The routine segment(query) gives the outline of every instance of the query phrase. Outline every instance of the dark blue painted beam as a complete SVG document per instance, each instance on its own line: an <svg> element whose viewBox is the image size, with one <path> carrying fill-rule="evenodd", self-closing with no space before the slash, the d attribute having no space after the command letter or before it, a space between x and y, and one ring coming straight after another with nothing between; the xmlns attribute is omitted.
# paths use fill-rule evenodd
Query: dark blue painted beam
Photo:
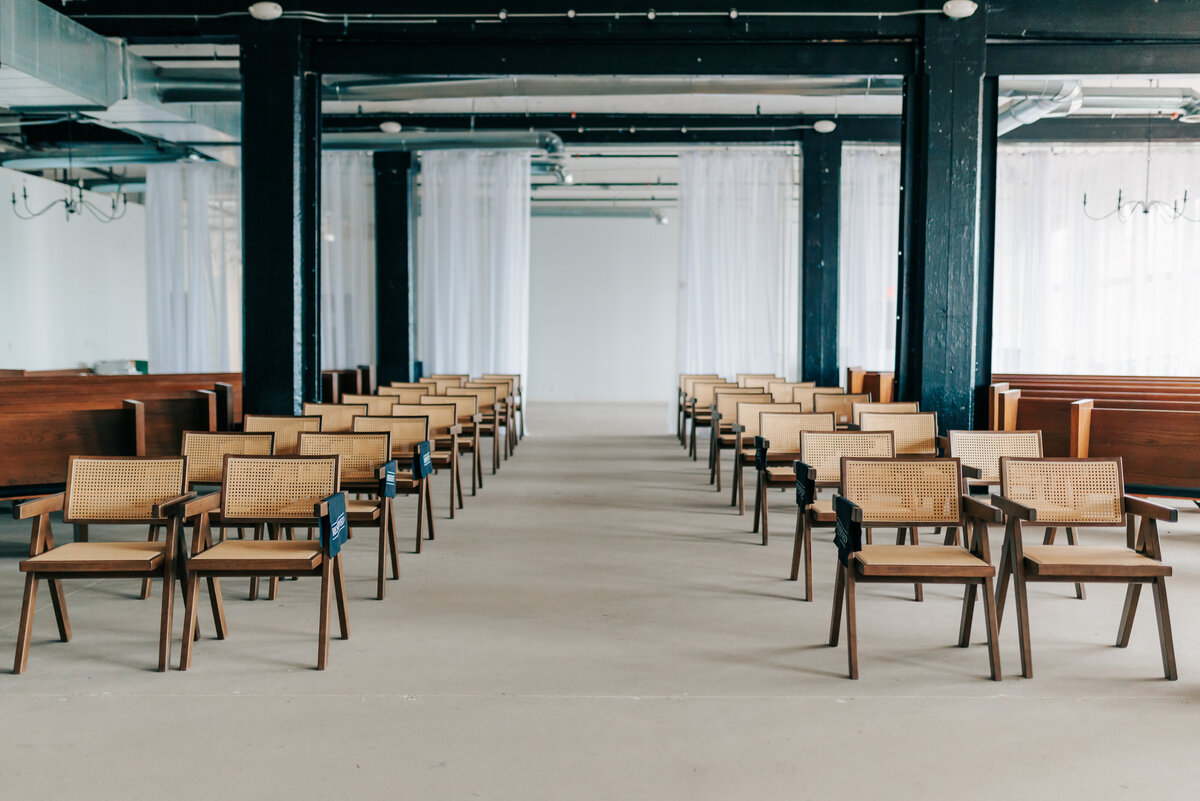
<svg viewBox="0 0 1200 801"><path fill-rule="evenodd" d="M391 151L374 153L376 240L376 356L378 381L381 386L393 381L409 382L411 373L410 320L410 266L409 183L412 158L411 153Z"/></svg>
<svg viewBox="0 0 1200 801"><path fill-rule="evenodd" d="M840 181L842 138L839 130L826 134L807 131L802 138L803 171L802 180L802 270L801 278L802 312L801 349L802 380L817 382L819 386L835 386L839 384L838 343Z"/></svg>

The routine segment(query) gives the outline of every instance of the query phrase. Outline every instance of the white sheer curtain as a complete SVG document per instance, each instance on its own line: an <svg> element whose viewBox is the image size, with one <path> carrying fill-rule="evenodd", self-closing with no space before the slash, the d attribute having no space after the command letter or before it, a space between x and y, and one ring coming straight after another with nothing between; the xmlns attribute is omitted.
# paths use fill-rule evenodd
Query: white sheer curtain
<svg viewBox="0 0 1200 801"><path fill-rule="evenodd" d="M895 359L895 349L900 183L900 152L898 147L844 145L842 153L839 252L839 363L840 367L858 366L874 370L892 370Z"/></svg>
<svg viewBox="0 0 1200 801"><path fill-rule="evenodd" d="M684 152L679 156L681 237L678 339L679 372L716 372L726 376L741 372L773 372L793 379L798 368L798 215L797 156L784 151L702 150Z"/></svg>
<svg viewBox="0 0 1200 801"><path fill-rule="evenodd" d="M147 166L146 211L146 255L149 347L149 367L152 372L215 372L240 370L242 349L241 313L242 309L241 212L240 171L214 164L164 164Z"/></svg>
<svg viewBox="0 0 1200 801"><path fill-rule="evenodd" d="M374 174L372 156L370 152L336 151L323 154L321 186L321 363L325 369L346 369L375 361L375 249Z"/></svg>
<svg viewBox="0 0 1200 801"><path fill-rule="evenodd" d="M487 372L526 374L529 346L530 204L530 154L526 151L445 150L421 153L421 179L422 205L418 239L418 352L427 372L466 373L476 375Z"/></svg>
<svg viewBox="0 0 1200 801"><path fill-rule="evenodd" d="M1194 304L1200 293L1200 224L1181 220L1168 224L1152 213L1121 222L1115 216L1098 222L1084 216L1082 195L1087 194L1089 212L1095 215L1114 209L1119 188L1127 201L1142 199L1146 193L1146 147L1142 145L1101 146L1002 146L998 161L993 367L996 372L1037 372L1180 375L1200 375L1200 319ZM1150 199L1176 200L1187 190L1190 216L1200 218L1200 151L1195 145L1161 144L1153 147L1149 189Z"/></svg>

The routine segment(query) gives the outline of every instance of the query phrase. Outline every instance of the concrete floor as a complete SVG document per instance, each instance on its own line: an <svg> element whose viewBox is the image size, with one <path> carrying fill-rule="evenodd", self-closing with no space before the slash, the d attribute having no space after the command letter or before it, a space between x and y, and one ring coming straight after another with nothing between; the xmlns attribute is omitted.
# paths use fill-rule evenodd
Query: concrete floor
<svg viewBox="0 0 1200 801"><path fill-rule="evenodd" d="M1128 650L1112 648L1123 589L1093 584L1087 601L1075 601L1066 586L1041 585L1030 592L1036 679L1021 680L1013 620L1002 631L1003 683L989 682L980 636L969 650L954 648L959 610L957 591L929 586L919 606L902 587L866 586L859 593L861 681L845 679L846 650L826 648L835 554L827 534L817 535L815 603L796 601L797 585L786 581L794 508L787 493L772 498L774 538L767 548L710 488L702 463L691 463L663 428L661 406L531 405L531 436L455 522L439 520L438 537L420 556L407 554L384 602L374 601L374 553L369 536L347 546L352 639L332 642L329 670L315 672L316 581L283 583L279 602L246 602L243 581L225 583L230 640L215 642L209 618L189 672L154 673L158 602L137 602L134 581L68 582L74 641L58 644L45 592L26 675L0 675L0 798L211 798L234 797L457 799L704 799L951 798L1195 798L1200 724L1200 512L1180 502L1181 522L1165 527L1164 552L1177 569L1170 588L1181 681L1162 681L1152 606L1146 598ZM0 520L0 665L10 666L22 587L16 563L28 545L27 526ZM1121 532L1089 530L1088 542L1121 542ZM412 501L403 501L402 543L409 543Z"/></svg>

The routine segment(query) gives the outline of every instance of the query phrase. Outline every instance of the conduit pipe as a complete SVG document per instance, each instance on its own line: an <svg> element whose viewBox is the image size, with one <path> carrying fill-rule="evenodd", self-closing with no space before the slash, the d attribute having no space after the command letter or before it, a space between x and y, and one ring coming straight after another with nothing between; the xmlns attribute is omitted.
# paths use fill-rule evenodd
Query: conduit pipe
<svg viewBox="0 0 1200 801"><path fill-rule="evenodd" d="M551 156L565 156L566 149L562 139L556 134L546 131L520 131L489 130L481 131L402 132L393 134L370 132L327 133L321 136L322 148L333 150L412 151L421 150L462 149L527 149L544 151Z"/></svg>

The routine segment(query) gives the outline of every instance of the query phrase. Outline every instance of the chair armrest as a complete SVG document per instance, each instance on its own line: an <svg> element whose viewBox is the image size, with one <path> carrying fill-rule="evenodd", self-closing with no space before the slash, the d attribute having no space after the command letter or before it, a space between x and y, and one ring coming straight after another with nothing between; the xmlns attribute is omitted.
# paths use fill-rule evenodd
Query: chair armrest
<svg viewBox="0 0 1200 801"><path fill-rule="evenodd" d="M61 492L28 501L14 506L14 519L27 519L63 509L65 494Z"/></svg>
<svg viewBox="0 0 1200 801"><path fill-rule="evenodd" d="M186 520L200 515L214 511L220 507L221 492L214 492L201 496L197 497L185 504L182 510L182 515Z"/></svg>
<svg viewBox="0 0 1200 801"><path fill-rule="evenodd" d="M982 478L982 471L978 468L963 464L961 467L962 474L965 478L976 479Z"/></svg>
<svg viewBox="0 0 1200 801"><path fill-rule="evenodd" d="M1032 508L1010 500L998 494L991 494L991 504L1006 514L1020 519L1032 522L1037 520L1036 510Z"/></svg>
<svg viewBox="0 0 1200 801"><path fill-rule="evenodd" d="M1178 509L1161 505L1136 496L1125 495L1124 500L1127 511L1142 516L1169 522L1178 522Z"/></svg>
<svg viewBox="0 0 1200 801"><path fill-rule="evenodd" d="M447 428L448 434L454 435L458 435L462 433L462 428L461 424L457 424Z"/></svg>
<svg viewBox="0 0 1200 801"><path fill-rule="evenodd" d="M859 424L849 423L844 424L844 430L849 431L857 431L861 430Z"/></svg>
<svg viewBox="0 0 1200 801"><path fill-rule="evenodd" d="M197 497L197 491L190 491L181 495L163 502L157 503L152 506L152 515L157 518L163 518L174 515L180 512L186 503Z"/></svg>
<svg viewBox="0 0 1200 801"><path fill-rule="evenodd" d="M861 507L850 501L852 507L851 516L852 520L857 523L861 523L863 520L863 511ZM844 496L834 495L835 507L836 509L836 498Z"/></svg>
<svg viewBox="0 0 1200 801"><path fill-rule="evenodd" d="M732 433L739 434L744 433L745 429L744 425L736 423L731 424L731 429Z"/></svg>
<svg viewBox="0 0 1200 801"><path fill-rule="evenodd" d="M936 446L944 452L948 451L950 446L949 439L947 436L938 436L934 439L936 439Z"/></svg>
<svg viewBox="0 0 1200 801"><path fill-rule="evenodd" d="M1003 523L1003 516L1000 509L971 496L963 494L962 501L964 513L968 516L987 523Z"/></svg>

